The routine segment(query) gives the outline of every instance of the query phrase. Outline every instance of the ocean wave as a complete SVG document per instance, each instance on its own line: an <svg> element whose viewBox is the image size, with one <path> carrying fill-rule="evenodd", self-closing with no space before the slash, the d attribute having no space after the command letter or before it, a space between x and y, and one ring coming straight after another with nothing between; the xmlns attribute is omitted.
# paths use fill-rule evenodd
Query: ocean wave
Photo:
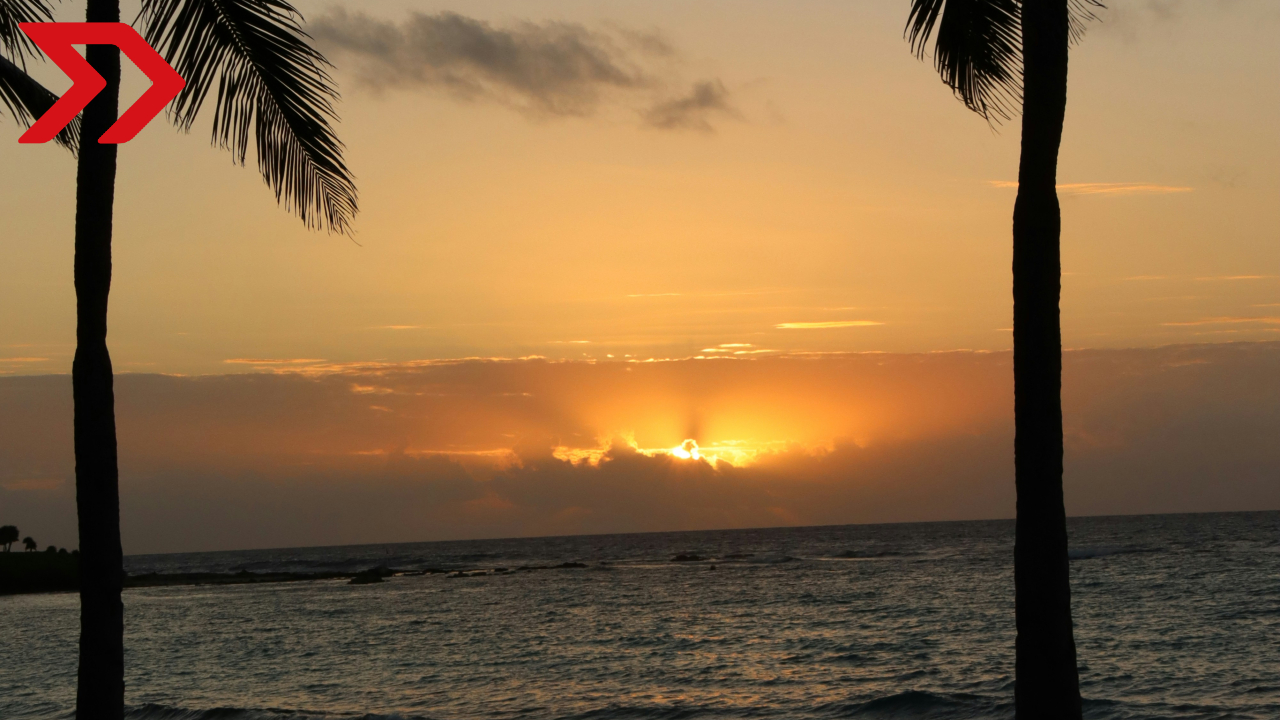
<svg viewBox="0 0 1280 720"><path fill-rule="evenodd" d="M748 564L778 564L791 562L797 559L793 557L782 553L761 553L750 556L739 561Z"/></svg>
<svg viewBox="0 0 1280 720"><path fill-rule="evenodd" d="M1068 550L1068 556L1070 560L1083 560L1100 558L1115 555L1145 553L1156 552L1152 549L1140 547L1111 546L1072 548Z"/></svg>
<svg viewBox="0 0 1280 720"><path fill-rule="evenodd" d="M924 691L910 690L889 695L863 700L827 703L815 708L815 715L836 718L849 718L931 720L1002 720L1013 717L1013 704L1007 699L965 694L938 694ZM416 715L331 712L299 709L222 707L195 709L156 704L146 704L125 709L125 720L433 720L425 716ZM633 704L611 703L566 716L562 720L685 720L693 717L722 715L723 708L689 703L652 703Z"/></svg>
<svg viewBox="0 0 1280 720"><path fill-rule="evenodd" d="M344 720L433 720L424 716L393 714L366 714L268 708L246 708L220 707L205 709L194 709L175 707L157 704L146 704L125 709L125 720L336 720L340 718Z"/></svg>
<svg viewBox="0 0 1280 720"><path fill-rule="evenodd" d="M881 548L881 549L847 550L834 557L841 559L880 559L914 557L921 553Z"/></svg>
<svg viewBox="0 0 1280 720"><path fill-rule="evenodd" d="M710 714L709 709L701 705L678 704L657 704L635 705L611 704L606 706L563 717L562 720L684 720Z"/></svg>
<svg viewBox="0 0 1280 720"><path fill-rule="evenodd" d="M925 691L911 690L858 702L832 703L817 709L821 714L838 718L853 718L943 720L954 720L1001 719L1014 717L1013 704L1008 700L965 694L937 694Z"/></svg>

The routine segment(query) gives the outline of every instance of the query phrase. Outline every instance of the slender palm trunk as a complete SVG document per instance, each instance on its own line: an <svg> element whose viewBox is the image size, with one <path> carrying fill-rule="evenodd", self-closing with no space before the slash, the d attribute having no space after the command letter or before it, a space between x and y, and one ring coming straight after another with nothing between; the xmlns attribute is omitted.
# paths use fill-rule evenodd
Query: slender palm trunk
<svg viewBox="0 0 1280 720"><path fill-rule="evenodd" d="M81 626L76 720L120 720L123 716L124 695L122 569L117 458L112 367L106 343L108 298L112 270L111 249L117 145L98 144L97 139L117 120L120 72L119 50L112 46L90 45L87 49L87 61L108 81L105 89L85 108L78 159L75 236L75 284L77 296L77 347L73 367L74 421L77 503L79 521ZM119 0L88 0L88 22L119 22Z"/></svg>
<svg viewBox="0 0 1280 720"><path fill-rule="evenodd" d="M1063 485L1063 446L1061 400L1060 257L1061 214L1056 191L1057 162L1065 115L1069 42L1067 0L1024 0L1022 14L1024 53L1024 106L1019 186L1013 221L1014 348L1017 512L1015 563L1016 609L1016 716L1021 720L1080 720L1082 712L1072 623Z"/></svg>

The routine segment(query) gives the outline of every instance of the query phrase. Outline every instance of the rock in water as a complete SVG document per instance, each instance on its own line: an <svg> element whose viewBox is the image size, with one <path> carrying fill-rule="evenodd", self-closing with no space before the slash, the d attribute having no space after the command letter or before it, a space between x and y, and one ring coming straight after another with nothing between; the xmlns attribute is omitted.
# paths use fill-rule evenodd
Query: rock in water
<svg viewBox="0 0 1280 720"><path fill-rule="evenodd" d="M368 570L362 571L353 576L348 584L358 585L384 582L384 576L379 567Z"/></svg>

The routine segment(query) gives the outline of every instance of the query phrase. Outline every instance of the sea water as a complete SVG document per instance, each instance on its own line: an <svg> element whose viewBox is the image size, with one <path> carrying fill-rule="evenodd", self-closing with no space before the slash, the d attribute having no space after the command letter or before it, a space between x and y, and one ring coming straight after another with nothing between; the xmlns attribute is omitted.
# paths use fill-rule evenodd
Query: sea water
<svg viewBox="0 0 1280 720"><path fill-rule="evenodd" d="M1009 520L496 540L127 557L128 572L347 571L383 565L400 570L477 570L581 562L585 567L454 577L438 574L396 576L381 584L352 585L340 580L251 585L160 587L125 591L128 717L138 720L304 720L308 718L558 719L811 718L1011 718L1014 676L1013 525ZM1073 604L1082 691L1088 718L1280 718L1280 512L1071 519ZM0 718L71 718L74 708L78 597L65 594L0 597ZM672 562L680 554L703 559Z"/></svg>

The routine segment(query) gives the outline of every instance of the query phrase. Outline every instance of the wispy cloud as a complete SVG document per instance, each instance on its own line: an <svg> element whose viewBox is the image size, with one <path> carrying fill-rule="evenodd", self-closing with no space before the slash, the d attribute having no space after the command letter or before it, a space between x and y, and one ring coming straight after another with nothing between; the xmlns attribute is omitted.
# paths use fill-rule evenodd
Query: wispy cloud
<svg viewBox="0 0 1280 720"><path fill-rule="evenodd" d="M1198 281L1239 281L1260 280L1280 278L1280 275L1226 275L1222 276L1208 276L1194 278Z"/></svg>
<svg viewBox="0 0 1280 720"><path fill-rule="evenodd" d="M1129 281L1188 280L1193 280L1199 282L1238 281L1266 280L1280 278L1280 275L1254 274L1241 274L1239 275L1226 275L1191 277L1183 276L1153 275L1144 275L1125 277L1124 280Z"/></svg>
<svg viewBox="0 0 1280 720"><path fill-rule="evenodd" d="M660 33L614 28L594 29L577 23L521 21L501 27L453 12L413 13L400 24L337 8L309 25L309 30L328 55L352 60L359 83L378 92L392 88L440 91L460 100L496 102L533 117L585 117L594 115L605 102L621 99L624 104L643 106L637 111L645 124L658 129L711 131L711 117L737 117L727 87L717 78L694 83L690 91L672 98L667 75L678 53Z"/></svg>
<svg viewBox="0 0 1280 720"><path fill-rule="evenodd" d="M1069 183L1056 185L1058 190L1067 194L1087 195L1098 194L1162 194L1185 193L1194 191L1193 187L1164 185L1144 183ZM1019 184L1015 181L990 181L991 186L999 188L1017 188Z"/></svg>
<svg viewBox="0 0 1280 720"><path fill-rule="evenodd" d="M553 341L548 341L548 344L591 344L592 341L588 340L557 340Z"/></svg>
<svg viewBox="0 0 1280 720"><path fill-rule="evenodd" d="M662 297L669 297L682 296L682 293L676 293L660 293L638 294L628 294L627 298L639 298Z"/></svg>
<svg viewBox="0 0 1280 720"><path fill-rule="evenodd" d="M222 361L227 364L237 364L261 366L290 365L299 365L321 363L326 361L323 359L307 358L233 358Z"/></svg>
<svg viewBox="0 0 1280 720"><path fill-rule="evenodd" d="M644 119L647 125L660 129L688 129L706 132L713 132L714 128L709 120L717 116L738 119L742 116L730 102L730 93L719 79L695 83L688 94L674 99L658 103L645 112Z"/></svg>
<svg viewBox="0 0 1280 720"><path fill-rule="evenodd" d="M373 326L368 329L383 330L402 330L421 329L425 326L417 325L383 325L379 326Z"/></svg>
<svg viewBox="0 0 1280 720"><path fill-rule="evenodd" d="M1280 327L1269 328L1252 328L1248 330L1232 329L1226 329L1210 330L1194 332L1193 335L1200 336L1211 336L1231 334L1254 333L1280 333Z"/></svg>
<svg viewBox="0 0 1280 720"><path fill-rule="evenodd" d="M1070 194L1171 194L1192 192L1195 188L1183 186L1172 186L1153 184L1123 183L1076 183L1058 185L1059 189Z"/></svg>
<svg viewBox="0 0 1280 720"><path fill-rule="evenodd" d="M28 363L47 362L50 358L40 357L13 357L9 358L0 358L0 362L7 363Z"/></svg>
<svg viewBox="0 0 1280 720"><path fill-rule="evenodd" d="M440 88L467 100L492 99L515 105L523 110L554 115L587 115L594 111L601 92L608 88L632 88L648 86L652 81L617 39L574 23L522 23L502 29L485 22L447 11L432 15L414 13L400 24L338 9L312 23L310 30L322 47L334 54L348 56L358 62L360 82L373 88L406 87Z"/></svg>
<svg viewBox="0 0 1280 720"><path fill-rule="evenodd" d="M1183 327L1228 324L1280 324L1280 317L1273 317L1224 317L1206 318L1192 321L1174 322L1161 323L1164 326Z"/></svg>
<svg viewBox="0 0 1280 720"><path fill-rule="evenodd" d="M821 329L877 326L884 325L883 322L867 320L850 320L848 321L799 322L795 322L781 323L775 326L778 329Z"/></svg>

